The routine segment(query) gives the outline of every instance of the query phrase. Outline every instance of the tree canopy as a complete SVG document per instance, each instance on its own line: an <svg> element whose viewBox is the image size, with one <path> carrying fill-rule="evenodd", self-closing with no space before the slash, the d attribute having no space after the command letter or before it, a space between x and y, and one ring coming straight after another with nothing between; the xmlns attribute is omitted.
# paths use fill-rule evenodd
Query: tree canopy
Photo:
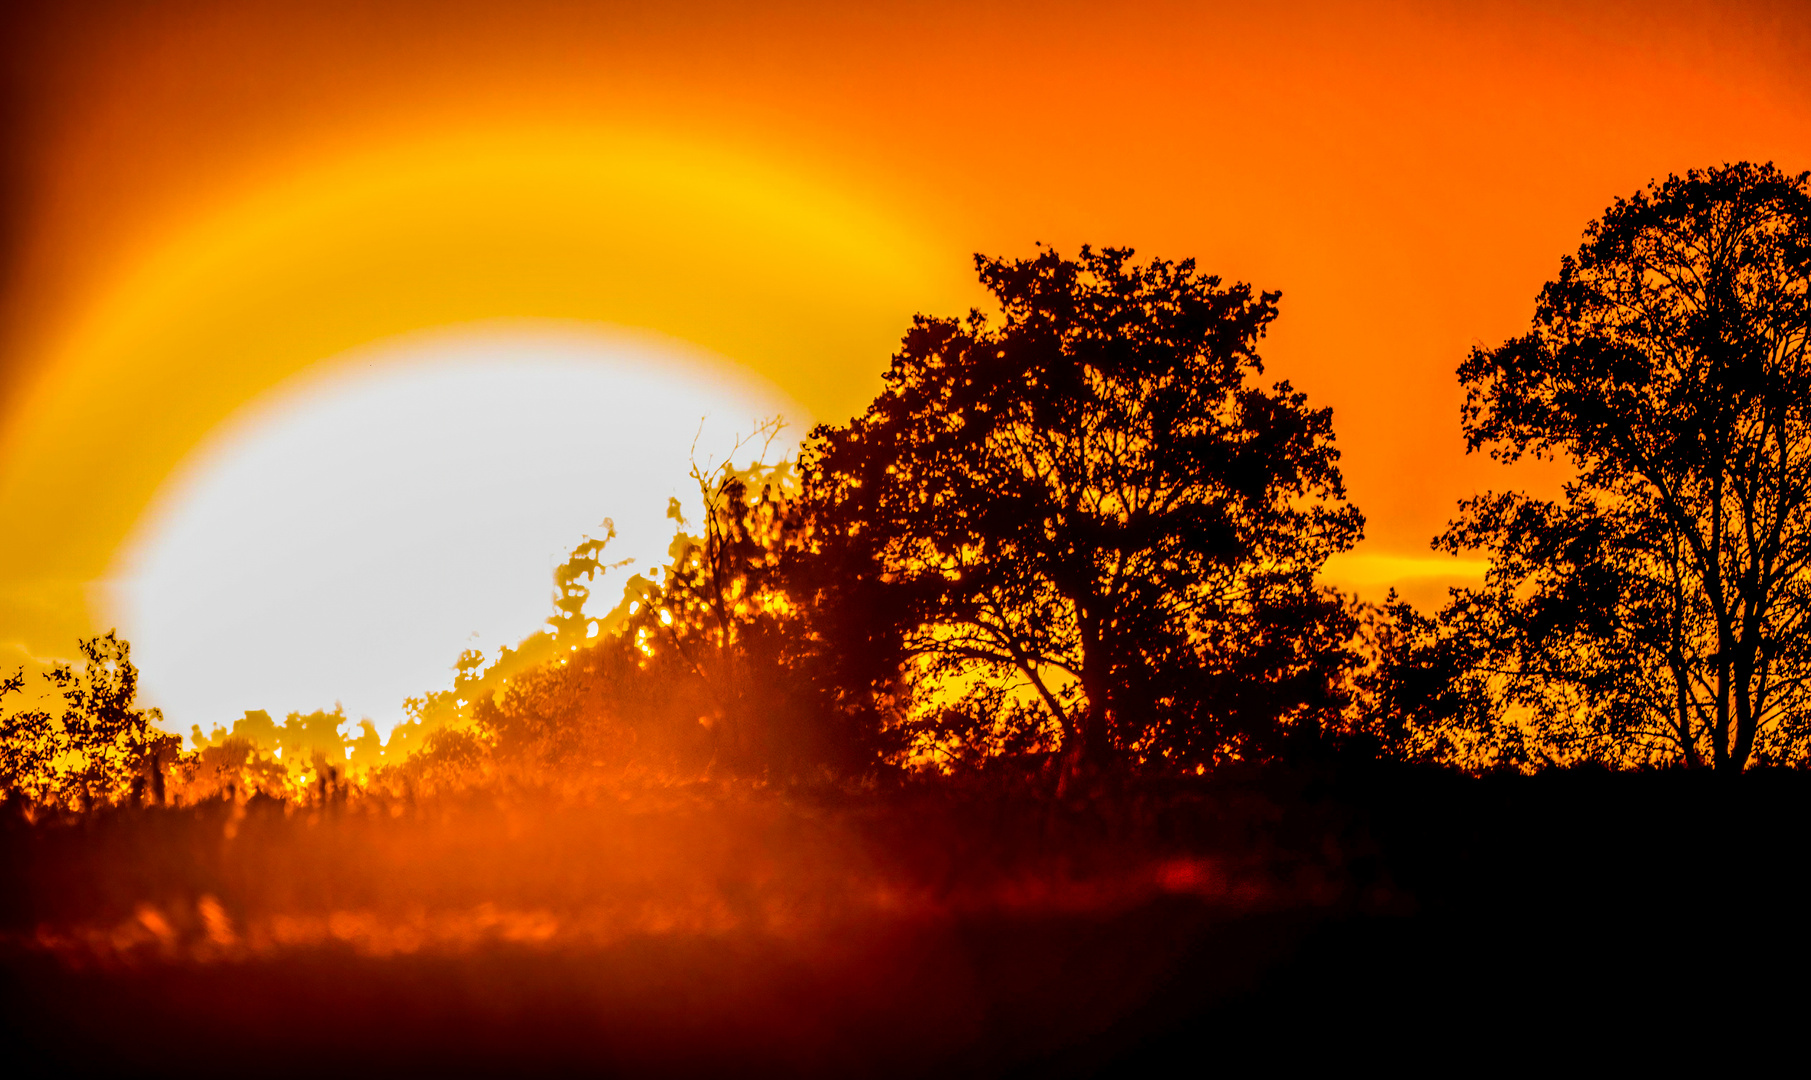
<svg viewBox="0 0 1811 1080"><path fill-rule="evenodd" d="M161 712L137 706L138 671L130 660L130 645L113 631L79 642L81 665L56 664L43 674L61 705L60 713L42 707L0 716L0 796L85 809L125 799L163 801L165 770L177 757L181 740L158 729ZM25 688L23 670L0 682L0 702Z"/></svg>
<svg viewBox="0 0 1811 1080"><path fill-rule="evenodd" d="M1314 409L1286 382L1260 388L1257 344L1276 315L1277 295L1198 273L1192 261L1134 263L1130 249L1083 249L1075 260L1047 250L1027 260L976 258L981 281L999 303L1000 320L917 317L885 377L886 387L861 418L815 430L806 451L807 494L827 536L864 547L906 601L907 653L954 704L942 714L1009 741L1015 721L1021 746L1056 744L1089 762L1123 757L1191 766L1227 753L1262 753L1288 721L1312 725L1334 702L1350 622L1336 598L1314 588L1313 575L1329 555L1357 541L1363 518L1345 502L1328 408Z"/></svg>
<svg viewBox="0 0 1811 1080"><path fill-rule="evenodd" d="M1492 565L1484 589L1460 591L1443 614L1441 631L1424 625L1420 662L1447 665L1446 707L1485 728L1511 761L1679 762L1739 770L1750 762L1801 759L1807 744L1806 694L1811 668L1811 369L1806 330L1811 323L1811 196L1806 177L1744 163L1669 178L1611 206L1540 294L1531 331L1492 349L1476 348L1458 371L1467 393L1462 419L1469 447L1508 462L1526 455L1564 459L1577 471L1557 499L1496 492L1467 501L1437 547L1488 551Z"/></svg>

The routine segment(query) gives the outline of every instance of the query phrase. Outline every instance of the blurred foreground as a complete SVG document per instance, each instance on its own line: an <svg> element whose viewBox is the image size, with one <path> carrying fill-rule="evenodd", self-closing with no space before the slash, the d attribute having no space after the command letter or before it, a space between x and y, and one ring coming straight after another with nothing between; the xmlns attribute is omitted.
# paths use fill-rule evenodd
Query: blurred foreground
<svg viewBox="0 0 1811 1080"><path fill-rule="evenodd" d="M1041 779L803 792L721 784L618 790L581 799L520 791L405 800L363 796L307 807L261 799L106 812L4 827L4 1013L11 1060L192 1074L410 1071L842 1074L1086 1074L1193 1061L1192 1069L1310 1059L1543 1056L1563 1033L1626 1055L1662 1045L1666 1010L1689 1002L1691 1031L1739 1030L1742 1048L1783 1038L1805 1002L1793 983L1810 951L1803 919L1811 793L1802 775L1553 772L1479 779L1389 766L1257 771L1052 796Z"/></svg>

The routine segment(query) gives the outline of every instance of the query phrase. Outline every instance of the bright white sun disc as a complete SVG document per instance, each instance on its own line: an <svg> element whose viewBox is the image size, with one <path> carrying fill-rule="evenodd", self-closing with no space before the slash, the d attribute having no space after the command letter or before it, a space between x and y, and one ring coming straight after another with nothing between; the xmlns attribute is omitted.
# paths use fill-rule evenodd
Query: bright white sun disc
<svg viewBox="0 0 1811 1080"><path fill-rule="evenodd" d="M534 632L551 612L552 570L579 541L612 517L619 533L608 560L635 558L634 567L605 582L589 608L599 614L613 605L628 574L661 563L671 537L667 499L678 496L695 522L699 496L687 473L694 454L702 465L719 460L763 418L783 414L791 425L774 452L790 452L809 418L779 389L730 362L661 336L549 324L493 324L408 337L360 350L267 394L232 417L167 482L127 543L112 578L110 613L133 645L146 701L164 708L168 727L227 725L249 708L278 715L343 704L349 718L369 717L383 730L402 718L405 698L449 685L451 664L465 647L494 652Z"/></svg>

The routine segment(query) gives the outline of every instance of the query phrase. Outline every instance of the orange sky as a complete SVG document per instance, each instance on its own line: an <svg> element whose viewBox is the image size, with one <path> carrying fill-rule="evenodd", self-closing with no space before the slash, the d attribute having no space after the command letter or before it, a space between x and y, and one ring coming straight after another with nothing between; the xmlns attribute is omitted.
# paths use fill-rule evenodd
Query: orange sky
<svg viewBox="0 0 1811 1080"><path fill-rule="evenodd" d="M1771 159L1790 171L1811 167L1811 22L1800 5L1609 4L865 4L694 4L230 2L56 4L5 16L4 287L0 344L0 441L20 428L67 340L101 298L227 205L283 189L291 177L425 138L560 127L623 127L746 160L851 201L926 252L919 295L848 315L849 333L825 338L788 386L782 338L815 318L806 307L776 315L772 340L739 348L729 332L701 343L760 367L826 420L855 408L875 390L888 348L914 307L943 310L971 299L969 252L1027 253L1033 242L1127 244L1285 293L1268 353L1272 369L1333 408L1352 496L1369 517L1367 553L1420 557L1458 499L1501 478L1462 450L1453 369L1472 343L1493 343L1527 325L1534 294L1594 214L1657 175L1736 158ZM24 485L81 485L86 511L8 525L0 550L0 640L61 652L87 616L49 610L35 584L95 578L162 476L234 406L292 371L289 365L131 374L159 392L129 421L94 422L84 466L32 458ZM695 273L709 275L709 245L696 240Z"/></svg>

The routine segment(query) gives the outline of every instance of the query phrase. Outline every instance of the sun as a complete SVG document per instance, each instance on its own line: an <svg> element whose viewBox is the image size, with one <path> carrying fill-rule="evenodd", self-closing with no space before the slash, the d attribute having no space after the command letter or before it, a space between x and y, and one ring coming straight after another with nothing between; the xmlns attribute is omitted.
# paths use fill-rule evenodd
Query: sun
<svg viewBox="0 0 1811 1080"><path fill-rule="evenodd" d="M766 416L785 415L798 433L809 419L797 401L746 369L671 338L575 324L507 321L412 335L353 351L241 408L166 482L128 540L111 575L110 612L136 648L146 699L181 724L227 724L250 708L280 714L343 704L350 718L369 717L383 730L402 718L404 698L444 686L461 650L515 644L550 615L551 571L584 536L602 536L606 516L615 522L609 560L634 559L634 567L602 585L602 609L628 574L660 564L672 535L667 500L679 497L697 522L700 497L687 475L692 459L707 467Z"/></svg>
<svg viewBox="0 0 1811 1080"><path fill-rule="evenodd" d="M427 132L408 142L339 146L312 163L263 178L191 219L168 221L67 323L47 332L40 377L11 400L0 431L0 520L28 524L0 534L0 659L68 656L77 638L107 630L119 609L110 589L95 584L117 573L126 550L142 555L145 515L169 504L172 475L196 482L196 453L218 463L222 424L244 432L247 402L273 402L323 369L343 373L374 344L480 324L613 326L648 331L654 355L724 358L800 406L792 418L847 416L872 396L885 360L915 311L966 308L962 266L932 259L933 243L892 208L862 200L809 167L677 133L557 125ZM430 539L413 525L368 541L405 548ZM136 640L148 676L167 646ZM627 519L636 508L586 506L584 529L606 512ZM696 365L687 360L673 385L697 386ZM598 425L635 420L604 409ZM171 721L184 729L197 720L172 709ZM485 495L473 489L468 504L480 513ZM538 553L521 574L542 574ZM353 709L357 691L338 690ZM544 599L539 582L526 602Z"/></svg>

